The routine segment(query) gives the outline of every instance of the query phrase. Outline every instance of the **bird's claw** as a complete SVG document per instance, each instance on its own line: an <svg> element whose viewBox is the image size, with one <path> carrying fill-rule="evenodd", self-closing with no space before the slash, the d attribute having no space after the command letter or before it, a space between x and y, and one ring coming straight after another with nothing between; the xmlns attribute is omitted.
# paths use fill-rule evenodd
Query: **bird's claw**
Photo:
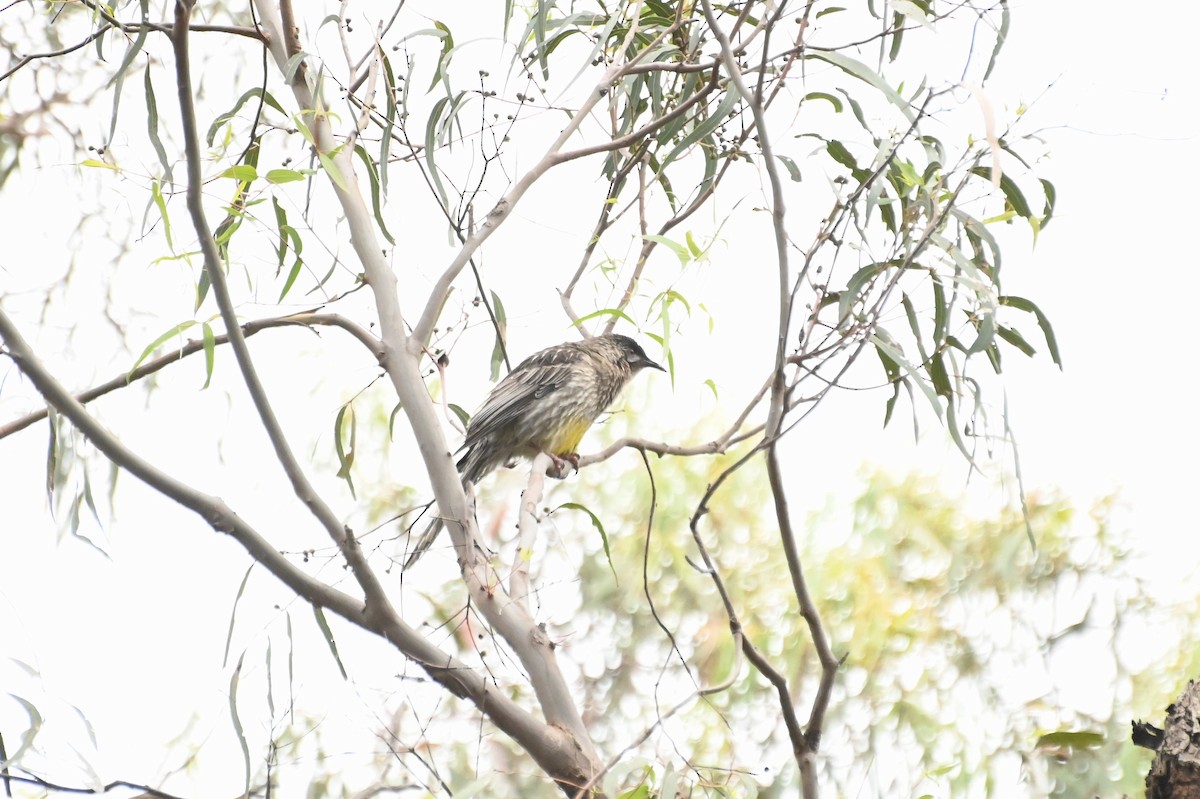
<svg viewBox="0 0 1200 799"><path fill-rule="evenodd" d="M553 463L553 468L547 470L548 475L557 479L565 479L570 473L570 469L578 473L580 457L578 453L567 453L561 456L547 452Z"/></svg>

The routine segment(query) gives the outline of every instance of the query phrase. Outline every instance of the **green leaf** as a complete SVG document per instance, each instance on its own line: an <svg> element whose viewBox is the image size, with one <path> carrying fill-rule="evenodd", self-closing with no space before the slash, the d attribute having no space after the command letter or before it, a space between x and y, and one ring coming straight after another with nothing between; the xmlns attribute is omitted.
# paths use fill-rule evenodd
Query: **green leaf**
<svg viewBox="0 0 1200 799"><path fill-rule="evenodd" d="M158 128L158 110L151 77L151 70L147 68L144 72L144 91L147 110L147 124L148 136L164 170L164 175L167 181L173 183L173 178L171 164L159 135Z"/></svg>
<svg viewBox="0 0 1200 799"><path fill-rule="evenodd" d="M892 262L883 262L868 265L857 270L848 282L845 290L840 292L838 302L839 306L838 323L840 327L850 316L854 306L860 301L860 294L869 289L873 280L890 266Z"/></svg>
<svg viewBox="0 0 1200 799"><path fill-rule="evenodd" d="M601 316L609 316L623 319L631 324L632 326L637 327L636 323L625 313L619 309L610 309L606 308L595 311L580 318L577 322L582 323Z"/></svg>
<svg viewBox="0 0 1200 799"><path fill-rule="evenodd" d="M94 159L86 159L81 162L81 166L106 169L118 172L122 171L121 168L115 165Z"/></svg>
<svg viewBox="0 0 1200 799"><path fill-rule="evenodd" d="M1102 746L1106 739L1104 733L1088 731L1075 731L1061 730L1042 735L1037 739L1036 748L1053 747L1068 747L1078 749L1092 748Z"/></svg>
<svg viewBox="0 0 1200 799"><path fill-rule="evenodd" d="M841 113L843 108L842 102L835 96L831 94L823 92L810 92L804 96L803 101L816 100L824 100L831 104L837 113Z"/></svg>
<svg viewBox="0 0 1200 799"><path fill-rule="evenodd" d="M588 515L592 524L601 535L604 550L608 564L614 575L615 580L619 585L619 577L612 560L609 539L602 523L598 516L585 506L581 504L573 502L569 502L561 505L554 509L552 513L562 509L571 509L581 511Z"/></svg>
<svg viewBox="0 0 1200 799"><path fill-rule="evenodd" d="M215 337L212 328L208 322L202 323L202 335L205 359L206 379L204 384L201 390L207 389L210 385L213 373L215 360Z"/></svg>
<svg viewBox="0 0 1200 799"><path fill-rule="evenodd" d="M904 357L899 345L883 328L877 328L875 334L869 337L872 344L900 367L917 386L926 397L939 419L943 418L944 412L937 394L917 369Z"/></svg>
<svg viewBox="0 0 1200 799"><path fill-rule="evenodd" d="M953 391L948 372L944 359L944 352L938 351L928 362L928 372L936 393L953 401Z"/></svg>
<svg viewBox="0 0 1200 799"><path fill-rule="evenodd" d="M1018 349L1026 355L1030 357L1035 355L1036 351L1023 337L1019 332L1012 328L1007 327L1003 325L997 325L997 333L1002 339Z"/></svg>
<svg viewBox="0 0 1200 799"><path fill-rule="evenodd" d="M643 238L654 243L663 245L672 251L680 261L682 266L686 266L692 258L689 248L665 236L648 234L644 234Z"/></svg>
<svg viewBox="0 0 1200 799"><path fill-rule="evenodd" d="M854 157L840 141L832 140L826 143L826 150L834 160L846 167L856 174L861 171Z"/></svg>
<svg viewBox="0 0 1200 799"><path fill-rule="evenodd" d="M966 354L971 355L984 351L993 345L995 333L995 321L994 308L982 308L975 323L977 331L977 337Z"/></svg>
<svg viewBox="0 0 1200 799"><path fill-rule="evenodd" d="M224 654L222 661L222 669L227 665L236 618L237 609L251 574L256 564L253 561L248 568L237 590L232 608Z"/></svg>
<svg viewBox="0 0 1200 799"><path fill-rule="evenodd" d="M1043 215L1040 222L1040 229L1044 229L1052 218L1056 201L1056 190L1053 184L1049 180L1041 179L1040 182L1043 188L1045 199L1045 203L1043 211Z"/></svg>
<svg viewBox="0 0 1200 799"><path fill-rule="evenodd" d="M351 472L355 456L357 425L352 403L346 403L339 410L335 417L334 432L334 441L339 467L336 477L346 481L352 496L356 498ZM345 431L347 423L349 427L348 437Z"/></svg>
<svg viewBox="0 0 1200 799"><path fill-rule="evenodd" d="M244 650L231 676L229 691L229 703L232 723L242 751L244 768L244 795L249 796L251 774L251 764L249 747L237 709L237 691L240 680L240 676L245 655Z"/></svg>
<svg viewBox="0 0 1200 799"><path fill-rule="evenodd" d="M1000 187L1008 203L1017 214L1023 218L1028 219L1032 218L1033 214L1023 194L1014 180L1008 174L1002 174L1000 178ZM991 181L993 172L991 168L979 166L969 170L974 174Z"/></svg>
<svg viewBox="0 0 1200 799"><path fill-rule="evenodd" d="M777 154L776 158L785 165L789 173L790 179L795 182L802 182L802 176L798 166L792 158Z"/></svg>
<svg viewBox="0 0 1200 799"><path fill-rule="evenodd" d="M1048 350L1053 362L1062 369L1062 363L1055 335L1051 324L1048 318L1033 302L1024 298L1010 295L998 297L998 305L1015 308L1033 314L1036 318L1045 338Z"/></svg>
<svg viewBox="0 0 1200 799"><path fill-rule="evenodd" d="M935 29L926 12L915 3L910 0L892 0L892 6L894 10L909 20L913 22L917 23L931 31Z"/></svg>
<svg viewBox="0 0 1200 799"><path fill-rule="evenodd" d="M322 609L320 606L314 605L313 607L315 618L323 636L337 664L343 678L348 680L348 676L337 649L337 645Z"/></svg>
<svg viewBox="0 0 1200 799"><path fill-rule="evenodd" d="M910 123L916 122L916 115L910 103L902 98L896 90L891 87L883 77L863 63L836 51L811 52L806 58L813 58L824 61L838 67L847 73L865 82L879 90L885 97L897 107Z"/></svg>
<svg viewBox="0 0 1200 799"><path fill-rule="evenodd" d="M1006 1L999 4L1001 12L1001 20L994 45L981 83L986 83L994 68L999 54L1006 41L1010 27L1011 19L1009 5Z"/></svg>
<svg viewBox="0 0 1200 799"><path fill-rule="evenodd" d="M255 167L247 165L235 165L225 170L217 176L220 178L229 178L246 182L252 182L257 179L258 175Z"/></svg>
<svg viewBox="0 0 1200 799"><path fill-rule="evenodd" d="M303 267L304 263L300 255L302 248L302 242L297 231L289 225L285 225L281 231L282 236L286 236L286 240L290 240L292 244L292 249L296 257L284 283L279 298L280 303L287 296ZM286 244L282 244L280 252L280 266L282 266L283 256L286 251Z"/></svg>
<svg viewBox="0 0 1200 799"><path fill-rule="evenodd" d="M348 190L348 185L344 176L334 160L331 153L326 153L318 151L317 154L319 162L330 178L337 187L343 191Z"/></svg>
<svg viewBox="0 0 1200 799"><path fill-rule="evenodd" d="M437 146L437 129L440 118L449 101L449 97L444 97L436 101L430 113L426 126L423 153L429 173L439 200L443 208L448 208L448 196L442 181L440 172L437 167L435 157Z"/></svg>
<svg viewBox="0 0 1200 799"><path fill-rule="evenodd" d="M188 320L173 327L154 340L142 353L137 360L129 370L130 374L140 366L159 346L197 324L195 320Z"/></svg>
<svg viewBox="0 0 1200 799"><path fill-rule="evenodd" d="M286 209L280 204L277 197L272 193L271 199L279 238L276 246L278 262L277 263L277 270L282 269L287 251L288 247L288 237L284 230L288 227Z"/></svg>
<svg viewBox="0 0 1200 799"><path fill-rule="evenodd" d="M727 89L725 95L715 109L712 110L708 117L694 127L692 131L677 145L670 152L661 162L658 172L660 175L666 167L682 153L701 140L706 138L725 122L728 116L741 99L740 93L731 83Z"/></svg>
<svg viewBox="0 0 1200 799"><path fill-rule="evenodd" d="M105 149L109 149L112 143L116 128L125 77L129 68L142 49L151 28L149 24L149 0L140 0L141 22L138 35L128 46L122 61L117 70L104 88L113 87L113 104L110 122L110 127Z"/></svg>
<svg viewBox="0 0 1200 799"><path fill-rule="evenodd" d="M308 176L306 173L295 170L287 169L273 169L268 171L264 177L270 183L276 185L305 180Z"/></svg>
<svg viewBox="0 0 1200 799"><path fill-rule="evenodd" d="M436 31L432 33L442 39L442 48L432 80L427 91L432 91L439 81L443 79L446 75L445 71L449 62L448 56L454 48L454 40L449 28L444 23L434 20Z"/></svg>
<svg viewBox="0 0 1200 799"><path fill-rule="evenodd" d="M490 360L490 380L495 383L499 378L500 368L505 362L507 323L506 313L502 301L495 291L491 291L491 296L493 312L495 316L496 336Z"/></svg>
<svg viewBox="0 0 1200 799"><path fill-rule="evenodd" d="M162 194L160 184L158 180L153 180L151 184L152 194L152 199L159 212L161 218L164 224L164 232L170 251L174 251L170 222L164 198Z"/></svg>
<svg viewBox="0 0 1200 799"><path fill-rule="evenodd" d="M449 409L453 412L465 428L469 424L470 414L460 406L453 403L448 404ZM400 410L399 404L393 412L393 418L398 410Z"/></svg>
<svg viewBox="0 0 1200 799"><path fill-rule="evenodd" d="M876 346L875 351L885 371L887 382L893 386L893 393L885 405L885 418L882 426L887 427L893 415L895 404L899 396L901 382L906 382L901 378L899 364L895 361L883 350Z"/></svg>
<svg viewBox="0 0 1200 799"><path fill-rule="evenodd" d="M216 134L222 126L235 117L241 108L249 99L257 97L287 118L287 113L269 92L265 92L260 88L252 88L242 94L231 109L217 117L210 126L206 134L206 141L209 147L213 146Z"/></svg>
<svg viewBox="0 0 1200 799"><path fill-rule="evenodd" d="M354 149L363 162L367 171L371 194L373 212L381 233L390 244L395 245L395 240L388 230L383 220L381 196L382 192L379 174L375 164L371 159L364 147L358 145Z"/></svg>

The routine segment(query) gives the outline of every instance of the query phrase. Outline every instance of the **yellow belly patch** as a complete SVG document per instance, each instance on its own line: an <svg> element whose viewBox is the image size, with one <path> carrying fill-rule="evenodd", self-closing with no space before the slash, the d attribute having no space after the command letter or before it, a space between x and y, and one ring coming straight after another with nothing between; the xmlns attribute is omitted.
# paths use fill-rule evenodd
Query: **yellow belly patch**
<svg viewBox="0 0 1200 799"><path fill-rule="evenodd" d="M580 441L592 424L592 420L570 420L556 430L549 440L547 448L551 453L560 456L577 452Z"/></svg>

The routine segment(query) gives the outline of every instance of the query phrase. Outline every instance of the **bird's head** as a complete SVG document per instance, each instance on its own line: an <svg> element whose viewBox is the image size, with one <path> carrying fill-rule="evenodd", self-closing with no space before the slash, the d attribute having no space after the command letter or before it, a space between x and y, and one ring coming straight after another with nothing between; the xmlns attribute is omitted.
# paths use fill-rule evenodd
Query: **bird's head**
<svg viewBox="0 0 1200 799"><path fill-rule="evenodd" d="M623 361L628 367L631 373L635 373L644 368L652 368L662 371L666 371L662 366L649 358L641 346L633 339L623 335L614 334L600 338L611 348L614 360Z"/></svg>

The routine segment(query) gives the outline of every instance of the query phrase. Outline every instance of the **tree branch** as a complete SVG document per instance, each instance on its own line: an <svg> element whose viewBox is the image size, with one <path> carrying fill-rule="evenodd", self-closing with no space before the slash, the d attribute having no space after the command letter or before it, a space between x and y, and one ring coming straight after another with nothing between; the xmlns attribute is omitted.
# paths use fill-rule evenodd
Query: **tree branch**
<svg viewBox="0 0 1200 799"><path fill-rule="evenodd" d="M503 585L479 553L477 530L433 404L419 370L420 357L450 282L498 222L494 217L468 238L452 270L447 270L426 307L428 322L422 336L420 324L410 337L398 302L396 277L382 255L371 214L362 195L348 149L337 147L329 122L329 114L298 67L290 84L297 103L310 117L315 146L335 160L343 180L330 182L351 230L351 241L375 298L385 356L384 366L410 423L445 524L457 552L461 572L473 604L505 640L525 666L548 723L533 728L506 715L494 713L488 704L477 699L475 704L532 756L566 793L571 793L600 767L595 748L581 722L554 659L553 645L523 608L504 592ZM290 52L299 52L295 29L282 21L292 16L289 0L280 1L281 16L271 4L257 0L263 27L269 33L271 53L281 71L288 69ZM492 211L502 219L514 198L512 194ZM528 177L516 197L536 178Z"/></svg>
<svg viewBox="0 0 1200 799"><path fill-rule="evenodd" d="M402 620L390 607L366 607L363 600L335 589L300 570L218 497L207 495L157 469L122 444L117 437L107 430L45 369L7 315L0 308L0 338L5 342L8 354L50 405L68 419L108 459L163 495L201 516L213 529L237 540L253 559L309 603L332 610L347 621L392 643L406 657L423 668L432 678L456 696L470 699L500 727L519 740L545 735L546 726L515 703L469 666L430 643ZM581 771L578 780L581 784L589 776Z"/></svg>
<svg viewBox="0 0 1200 799"><path fill-rule="evenodd" d="M469 235L459 252L436 282L422 316L413 330L413 337L426 344L440 315L451 285L474 253L508 217L514 207L533 184L550 169L565 160L560 151L597 104L607 95L612 84L625 75L625 71L645 58L666 37L672 34L682 24L678 21L662 32L632 58L623 64L610 67L593 88L584 102L548 149L540 161L524 174L504 196L494 205L478 228Z"/></svg>
<svg viewBox="0 0 1200 799"><path fill-rule="evenodd" d="M241 325L243 336L247 338L265 329L290 326L329 325L343 328L360 340L379 359L383 358L380 342L366 330L345 317L335 314L321 314L313 312L307 312L281 317L249 321ZM177 350L148 361L131 370L75 395L75 399L83 404L125 387L168 366L205 349L204 341L190 340ZM0 440L48 417L48 409L41 409L0 426ZM228 334L213 336L213 346L222 345L229 342Z"/></svg>
<svg viewBox="0 0 1200 799"><path fill-rule="evenodd" d="M177 0L175 8L175 25L172 37L176 63L177 84L188 176L186 203L204 257L204 266L229 337L229 342L249 393L277 457L293 487L295 494L321 524L339 548L364 592L369 606L392 612L389 600L351 532L316 492L292 451L259 377L240 327L229 290L222 260L203 210L201 159L191 84L188 39L190 14L193 0Z"/></svg>
<svg viewBox="0 0 1200 799"><path fill-rule="evenodd" d="M776 446L787 408L785 367L791 314L791 294L789 287L788 241L784 223L786 211L781 180L778 172L761 98L749 90L739 67L728 37L719 26L710 0L702 0L704 15L720 44L725 70L751 109L771 189L771 216L776 248L778 280L778 319L775 360L768 416L764 433L767 442L767 466L781 539L798 604L810 630L822 668L822 676L810 715L808 729L800 737L792 699L785 680L753 646L748 639L743 639L747 658L775 685L802 778L802 788L806 799L816 799L817 785L814 756L820 740L821 727L838 663L829 646L818 611L807 587L787 509L784 486ZM782 4L774 16L782 12Z"/></svg>

